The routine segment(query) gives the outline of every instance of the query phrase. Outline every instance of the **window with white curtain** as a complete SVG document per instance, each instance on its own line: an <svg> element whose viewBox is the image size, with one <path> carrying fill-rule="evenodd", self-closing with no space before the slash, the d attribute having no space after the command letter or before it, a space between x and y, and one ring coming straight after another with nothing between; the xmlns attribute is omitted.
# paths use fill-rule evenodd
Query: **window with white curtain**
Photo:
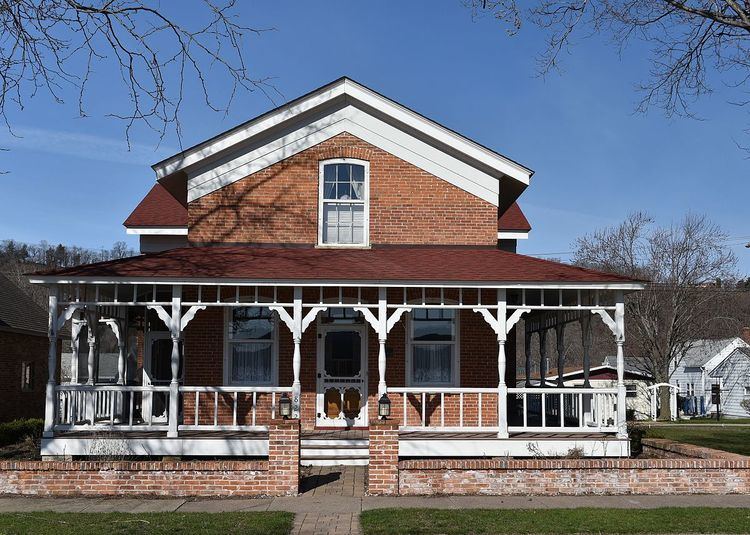
<svg viewBox="0 0 750 535"><path fill-rule="evenodd" d="M275 383L276 348L277 332L275 316L267 307L231 307L228 312L228 321L227 344L225 364L225 377L230 385L271 385Z"/></svg>
<svg viewBox="0 0 750 535"><path fill-rule="evenodd" d="M409 366L410 384L414 386L456 385L458 381L457 311L440 309L415 309L411 315L410 328L410 361Z"/></svg>
<svg viewBox="0 0 750 535"><path fill-rule="evenodd" d="M319 241L321 245L363 246L368 244L368 222L369 218L368 195L368 184L369 166L368 162L341 159L322 162L320 168L320 204Z"/></svg>

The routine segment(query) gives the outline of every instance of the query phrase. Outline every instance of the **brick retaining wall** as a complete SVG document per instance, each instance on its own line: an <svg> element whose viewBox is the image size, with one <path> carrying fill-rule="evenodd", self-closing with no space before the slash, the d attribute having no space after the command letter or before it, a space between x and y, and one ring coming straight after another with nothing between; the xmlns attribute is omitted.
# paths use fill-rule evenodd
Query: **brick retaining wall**
<svg viewBox="0 0 750 535"><path fill-rule="evenodd" d="M372 495L571 495L684 494L750 494L750 458L725 452L653 439L643 440L644 446L654 454L657 448L670 454L675 458L601 459L413 459L393 462L398 446L397 430L395 424L382 422L370 428L370 469L368 493ZM683 458L676 458L679 452Z"/></svg>
<svg viewBox="0 0 750 535"><path fill-rule="evenodd" d="M742 455L709 448L676 442L667 439L645 438L641 441L642 449L641 458L665 458L682 459L687 458L710 459L729 459L742 460L748 458Z"/></svg>
<svg viewBox="0 0 750 535"><path fill-rule="evenodd" d="M0 494L51 496L222 496L276 496L297 494L299 485L299 420L272 420L269 429L269 460L248 461L0 461Z"/></svg>

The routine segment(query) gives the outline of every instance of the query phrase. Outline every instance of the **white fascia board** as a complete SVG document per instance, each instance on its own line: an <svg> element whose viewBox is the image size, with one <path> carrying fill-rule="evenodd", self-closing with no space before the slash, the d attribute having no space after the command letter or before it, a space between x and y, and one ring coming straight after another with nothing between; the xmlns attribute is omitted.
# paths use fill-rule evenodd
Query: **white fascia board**
<svg viewBox="0 0 750 535"><path fill-rule="evenodd" d="M293 105L284 107L267 116L262 116L258 119L215 138L157 164L152 167L156 173L157 180L197 163L246 140L284 122L294 118L344 94L344 85L342 83L312 94L307 98Z"/></svg>
<svg viewBox="0 0 750 535"><path fill-rule="evenodd" d="M188 176L188 202L195 200L344 132L348 132L478 197L497 207L499 196L499 182L496 178L393 126L352 105L343 108L280 137L254 150L242 153L236 157L219 165L200 170Z"/></svg>
<svg viewBox="0 0 750 535"><path fill-rule="evenodd" d="M188 227L165 227L161 228L153 227L126 227L126 234L137 235L148 235L171 236L184 236L188 235Z"/></svg>
<svg viewBox="0 0 750 535"><path fill-rule="evenodd" d="M343 79L337 83L310 95L302 100L226 133L153 166L158 179L198 163L265 131L321 106L342 95L348 95L439 142L513 178L525 185L529 184L532 171L402 106L348 79Z"/></svg>
<svg viewBox="0 0 750 535"><path fill-rule="evenodd" d="M409 126L422 132L436 140L449 146L476 160L496 169L526 185L529 184L532 172L528 169L442 126L351 80L346 79L344 82L347 94Z"/></svg>
<svg viewBox="0 0 750 535"><path fill-rule="evenodd" d="M497 237L497 238L501 240L503 239L510 240L529 239L529 231L499 231Z"/></svg>
<svg viewBox="0 0 750 535"><path fill-rule="evenodd" d="M579 282L575 283L555 282L522 282L492 281L485 282L469 281L402 281L398 280L386 281L361 280L357 281L278 279L218 279L208 280L204 278L126 277L80 277L42 275L30 277L29 282L33 284L122 284L228 286L282 286L355 288L360 287L399 287L414 288L418 287L451 288L562 289L578 289L619 290L628 291L645 289L645 284L634 282L591 283ZM602 306L598 308L615 308Z"/></svg>
<svg viewBox="0 0 750 535"><path fill-rule="evenodd" d="M748 344L738 337L733 340L725 346L722 350L709 360L701 367L706 370L707 373L712 373L714 369L730 356L737 348L744 347L748 347Z"/></svg>

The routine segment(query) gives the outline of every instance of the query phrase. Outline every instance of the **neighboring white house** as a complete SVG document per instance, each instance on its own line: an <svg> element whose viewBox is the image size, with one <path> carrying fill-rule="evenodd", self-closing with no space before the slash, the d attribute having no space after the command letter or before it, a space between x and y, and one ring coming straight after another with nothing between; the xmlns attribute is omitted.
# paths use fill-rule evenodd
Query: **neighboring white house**
<svg viewBox="0 0 750 535"><path fill-rule="evenodd" d="M721 404L720 411L722 416L739 417L750 417L750 413L742 404L743 400L750 400L750 347L738 347L710 373L711 382L718 382L721 386Z"/></svg>
<svg viewBox="0 0 750 535"><path fill-rule="evenodd" d="M626 357L624 379L626 390L626 412L629 418L640 420L650 419L651 414L651 394L648 387L654 383L653 376L639 368L633 359ZM591 367L588 379L588 385L586 385L586 377L583 369L575 369L567 371L562 375L564 387L579 387L584 386L594 388L611 388L617 384L617 374L616 357L609 356L605 358L600 366ZM557 376L548 377L547 383L557 384Z"/></svg>
<svg viewBox="0 0 750 535"><path fill-rule="evenodd" d="M676 366L673 364L670 382L678 387L681 400L679 410L684 414L698 415L715 413L716 407L711 402L711 384L720 384L722 388L722 413L728 416L749 416L739 405L745 393L750 396L748 375L747 350L750 350L750 328L744 328L740 337L712 340L708 339L696 340Z"/></svg>

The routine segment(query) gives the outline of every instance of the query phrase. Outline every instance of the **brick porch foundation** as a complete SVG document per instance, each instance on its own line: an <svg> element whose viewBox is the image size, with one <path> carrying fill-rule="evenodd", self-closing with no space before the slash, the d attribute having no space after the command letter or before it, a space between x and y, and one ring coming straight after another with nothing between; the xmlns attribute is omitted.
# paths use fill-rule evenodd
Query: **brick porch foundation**
<svg viewBox="0 0 750 535"><path fill-rule="evenodd" d="M0 462L0 494L51 496L196 496L208 497L297 495L299 486L299 420L273 420L269 427L269 460L249 461L11 461Z"/></svg>
<svg viewBox="0 0 750 535"><path fill-rule="evenodd" d="M547 495L583 495L750 494L750 458L725 452L659 440L644 439L644 450L654 454L658 449L660 458L620 459L420 459L398 461L398 427L390 422L379 422L370 429L370 466L368 493L372 495Z"/></svg>

